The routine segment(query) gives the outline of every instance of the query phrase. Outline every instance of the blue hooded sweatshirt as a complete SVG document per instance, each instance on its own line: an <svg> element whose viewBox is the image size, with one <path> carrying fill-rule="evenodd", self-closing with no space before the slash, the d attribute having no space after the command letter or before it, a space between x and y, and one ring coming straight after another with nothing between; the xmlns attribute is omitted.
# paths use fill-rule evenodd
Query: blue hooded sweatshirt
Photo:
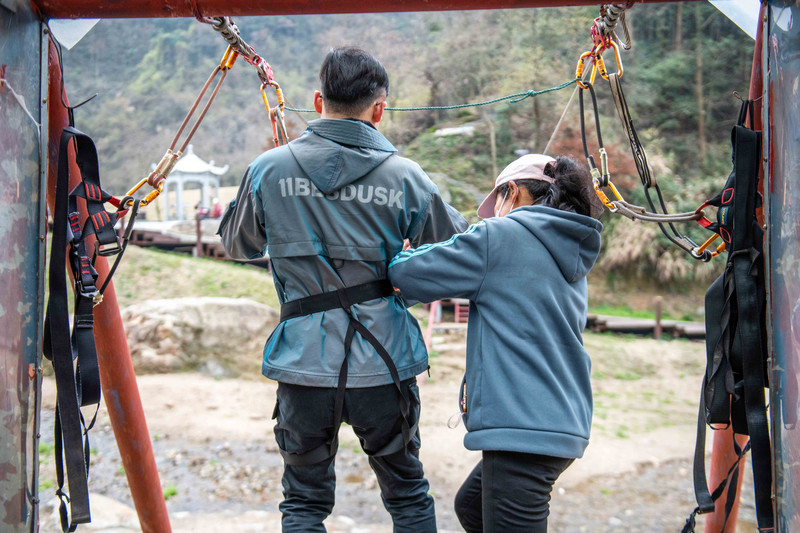
<svg viewBox="0 0 800 533"><path fill-rule="evenodd" d="M415 246L445 239L467 228L466 220L454 209L443 202L438 189L417 164L398 155L390 142L372 126L359 121L342 119L321 119L310 122L309 127L298 139L262 154L248 167L237 196L223 216L219 232L226 250L232 258L247 260L268 254L280 303L387 278L388 263L407 239ZM270 379L301 386L337 387L339 371L344 357L344 339L350 319L342 309L333 309L280 322L265 344L262 373ZM392 295L352 306L353 315L365 325L390 354L402 381L427 369L427 353L419 326L400 299ZM347 387L368 387L393 383L388 367L368 342L356 334L348 359Z"/></svg>
<svg viewBox="0 0 800 533"><path fill-rule="evenodd" d="M589 356L583 347L582 334L586 321L588 298L586 276L597 258L600 248L602 224L590 217L542 206L525 206L513 210L505 217L488 219L443 242L400 252L389 265L390 279L406 298L427 302L445 298L468 298L470 302L466 371L460 394L460 404L467 431L464 442L467 449L513 451L569 458L581 457L589 440L592 412Z"/></svg>

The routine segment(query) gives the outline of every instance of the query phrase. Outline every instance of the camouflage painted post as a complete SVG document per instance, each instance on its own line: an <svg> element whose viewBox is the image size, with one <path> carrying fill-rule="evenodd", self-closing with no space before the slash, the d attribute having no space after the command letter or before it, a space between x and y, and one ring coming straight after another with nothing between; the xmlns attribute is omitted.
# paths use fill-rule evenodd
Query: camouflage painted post
<svg viewBox="0 0 800 533"><path fill-rule="evenodd" d="M37 527L38 497L38 408L41 380L41 342L44 248L44 217L42 196L41 89L42 60L41 53L42 26L27 2L3 2L0 6L0 134L0 264L0 405L0 530L11 533L35 531Z"/></svg>
<svg viewBox="0 0 800 533"><path fill-rule="evenodd" d="M770 399L774 452L774 482L777 532L800 531L800 218L800 78L800 5L795 1L769 1L767 24L769 32L765 42L765 58L766 114L769 118L766 134L769 148L767 155L766 220L767 226L768 302L771 362L770 375Z"/></svg>

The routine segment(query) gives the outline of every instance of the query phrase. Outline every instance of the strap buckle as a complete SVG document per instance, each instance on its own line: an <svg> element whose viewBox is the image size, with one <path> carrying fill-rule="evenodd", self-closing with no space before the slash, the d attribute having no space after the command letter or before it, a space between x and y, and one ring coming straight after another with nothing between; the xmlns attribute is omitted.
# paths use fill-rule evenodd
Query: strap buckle
<svg viewBox="0 0 800 533"><path fill-rule="evenodd" d="M84 286L83 282L79 278L75 283L76 291L81 297L85 298L90 299L94 301L98 293L97 286L93 283L89 286Z"/></svg>
<svg viewBox="0 0 800 533"><path fill-rule="evenodd" d="M95 253L100 256L107 257L116 255L122 252L122 247L118 238L112 243L102 243L98 241L95 244Z"/></svg>

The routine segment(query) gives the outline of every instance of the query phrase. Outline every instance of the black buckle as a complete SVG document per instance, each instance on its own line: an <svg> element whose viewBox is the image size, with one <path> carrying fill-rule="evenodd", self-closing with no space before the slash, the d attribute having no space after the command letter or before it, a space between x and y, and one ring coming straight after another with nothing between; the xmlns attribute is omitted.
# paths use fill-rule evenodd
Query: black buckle
<svg viewBox="0 0 800 533"><path fill-rule="evenodd" d="M93 284L88 287L85 287L82 281L78 278L75 285L76 289L76 293L80 295L81 297L86 298L93 300L98 293L97 287Z"/></svg>
<svg viewBox="0 0 800 533"><path fill-rule="evenodd" d="M111 243L107 243L103 244L98 241L95 244L95 254L100 256L107 257L116 255L122 252L122 247L118 239Z"/></svg>

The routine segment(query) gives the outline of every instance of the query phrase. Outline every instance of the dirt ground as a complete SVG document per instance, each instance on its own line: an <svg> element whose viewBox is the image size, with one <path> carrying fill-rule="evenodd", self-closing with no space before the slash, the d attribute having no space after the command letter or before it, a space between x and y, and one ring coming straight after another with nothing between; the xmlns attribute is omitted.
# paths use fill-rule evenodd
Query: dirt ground
<svg viewBox="0 0 800 533"><path fill-rule="evenodd" d="M557 481L551 505L550 532L678 532L695 504L690 473L696 423L696 405L705 354L703 343L683 341L657 341L623 336L586 334L586 346L593 359L595 410L591 441L586 453ZM139 376L138 381L174 532L280 532L281 462L271 429L276 384L256 375L232 379L218 379L194 373ZM451 430L446 423L457 410L457 393L464 366L464 338L454 334L434 340L431 376L422 383L421 455L437 506L437 518L440 532L461 531L451 504L461 482L479 459L479 453L466 450L462 445L463 425ZM392 530L390 518L383 508L373 476L351 430L343 426L337 464L337 506L326 524L330 532L387 533ZM80 530L118 532L139 531L125 476L104 406L99 412L97 427L91 431L92 459L90 478L94 523ZM52 451L45 451L41 463L42 533L58 532ZM739 531L755 531L750 470L746 470ZM54 384L48 378L44 388L42 443L52 443Z"/></svg>

